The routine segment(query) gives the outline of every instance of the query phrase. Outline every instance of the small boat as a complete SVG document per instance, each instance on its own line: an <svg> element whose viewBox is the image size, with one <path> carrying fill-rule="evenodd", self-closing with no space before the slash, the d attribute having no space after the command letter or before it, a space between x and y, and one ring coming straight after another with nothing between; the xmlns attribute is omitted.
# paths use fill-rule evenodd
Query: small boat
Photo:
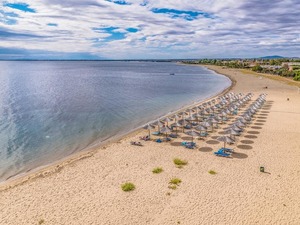
<svg viewBox="0 0 300 225"><path fill-rule="evenodd" d="M170 75L175 75L175 73L170 73Z"/></svg>

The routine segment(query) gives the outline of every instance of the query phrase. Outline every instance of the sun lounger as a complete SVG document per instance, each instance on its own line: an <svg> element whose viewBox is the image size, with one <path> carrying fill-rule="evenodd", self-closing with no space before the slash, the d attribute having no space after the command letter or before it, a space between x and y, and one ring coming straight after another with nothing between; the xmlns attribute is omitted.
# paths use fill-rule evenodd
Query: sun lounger
<svg viewBox="0 0 300 225"><path fill-rule="evenodd" d="M193 149L197 146L195 145L190 145L188 144L184 146L187 148L192 149Z"/></svg>
<svg viewBox="0 0 300 225"><path fill-rule="evenodd" d="M185 148L194 149L192 148L196 147L196 143L192 142L182 142L181 145L187 147Z"/></svg>
<svg viewBox="0 0 300 225"><path fill-rule="evenodd" d="M185 125L184 128L187 129L191 129L193 127L190 125Z"/></svg>
<svg viewBox="0 0 300 225"><path fill-rule="evenodd" d="M182 142L181 145L186 146L184 147L191 148L196 147L196 143L194 142Z"/></svg>
<svg viewBox="0 0 300 225"><path fill-rule="evenodd" d="M161 140L167 142L172 140L170 139L172 138L167 137L165 138L164 138Z"/></svg>
<svg viewBox="0 0 300 225"><path fill-rule="evenodd" d="M153 132L152 135L157 135L157 136L161 134L160 132Z"/></svg>
<svg viewBox="0 0 300 225"><path fill-rule="evenodd" d="M132 141L131 142L130 141L131 145L142 146L143 146L140 142Z"/></svg>
<svg viewBox="0 0 300 225"><path fill-rule="evenodd" d="M200 133L200 137L204 137L208 136L208 133L206 132L204 133Z"/></svg>
<svg viewBox="0 0 300 225"><path fill-rule="evenodd" d="M169 134L169 137L173 138L177 138L179 136L176 134Z"/></svg>
<svg viewBox="0 0 300 225"><path fill-rule="evenodd" d="M155 142L160 143L164 142L160 139L156 139Z"/></svg>
<svg viewBox="0 0 300 225"><path fill-rule="evenodd" d="M221 151L225 153L233 153L234 150L229 148L222 148L217 151L220 152L218 151L222 152Z"/></svg>
<svg viewBox="0 0 300 225"><path fill-rule="evenodd" d="M146 141L150 140L150 138L147 134L147 136L139 137L141 141L142 140Z"/></svg>
<svg viewBox="0 0 300 225"><path fill-rule="evenodd" d="M230 157L230 154L226 153L222 151L217 151L219 152L215 152L213 153L217 156L226 157Z"/></svg>

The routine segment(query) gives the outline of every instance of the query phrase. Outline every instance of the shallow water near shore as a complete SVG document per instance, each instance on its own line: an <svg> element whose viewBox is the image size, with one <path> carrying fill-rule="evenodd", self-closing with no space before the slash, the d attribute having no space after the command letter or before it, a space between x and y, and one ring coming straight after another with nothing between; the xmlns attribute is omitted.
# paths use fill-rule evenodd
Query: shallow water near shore
<svg viewBox="0 0 300 225"><path fill-rule="evenodd" d="M167 62L137 62L61 61L31 61L7 62L1 61L0 67L0 181L35 168L61 159L73 153L101 143L103 141L114 136L123 134L148 122L187 105L206 99L229 87L231 83L229 79L198 66L190 66Z"/></svg>

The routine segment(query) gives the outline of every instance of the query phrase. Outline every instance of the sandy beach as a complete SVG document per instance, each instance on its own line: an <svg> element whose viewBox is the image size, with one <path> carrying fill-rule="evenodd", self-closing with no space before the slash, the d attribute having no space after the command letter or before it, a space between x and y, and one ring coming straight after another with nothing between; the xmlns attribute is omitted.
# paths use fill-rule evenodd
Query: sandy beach
<svg viewBox="0 0 300 225"><path fill-rule="evenodd" d="M197 149L187 149L180 145L181 141L191 139L183 135L169 143L143 142L143 147L130 145L130 141L137 141L139 136L147 135L148 131L138 131L116 142L84 154L80 160L70 160L26 178L5 184L0 187L0 225L21 224L152 224L188 224L300 224L300 137L300 94L298 88L283 81L273 80L263 75L258 75L240 70L209 66L212 70L227 75L236 81L231 91L238 93L252 92L254 101L262 92L267 94L265 106L260 110L233 147L235 151L231 158L216 157L213 153L224 144L215 140L226 124L212 133L204 140L197 140ZM126 182L135 183L136 189L131 192L123 192L120 185ZM182 179L182 183L174 190L169 188L169 181L174 177ZM173 158L181 158L189 163L182 168L177 168L173 162ZM154 167L163 167L163 172L159 174L152 174ZM265 173L259 172L262 165L265 169ZM210 170L216 171L215 175L209 174Z"/></svg>

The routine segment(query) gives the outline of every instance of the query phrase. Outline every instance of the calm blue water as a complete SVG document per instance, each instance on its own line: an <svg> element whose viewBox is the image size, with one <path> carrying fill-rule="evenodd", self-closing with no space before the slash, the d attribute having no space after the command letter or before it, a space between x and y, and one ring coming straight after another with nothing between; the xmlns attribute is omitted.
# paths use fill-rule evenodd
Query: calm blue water
<svg viewBox="0 0 300 225"><path fill-rule="evenodd" d="M53 61L51 62L0 62L0 181L15 175L63 158L73 153L87 148L115 135L119 135L140 126L169 112L191 103L205 99L221 91L230 85L229 79L197 66L186 66L173 63L153 62L98 62L94 61L80 62ZM175 73L175 76L170 76L169 73Z"/></svg>

